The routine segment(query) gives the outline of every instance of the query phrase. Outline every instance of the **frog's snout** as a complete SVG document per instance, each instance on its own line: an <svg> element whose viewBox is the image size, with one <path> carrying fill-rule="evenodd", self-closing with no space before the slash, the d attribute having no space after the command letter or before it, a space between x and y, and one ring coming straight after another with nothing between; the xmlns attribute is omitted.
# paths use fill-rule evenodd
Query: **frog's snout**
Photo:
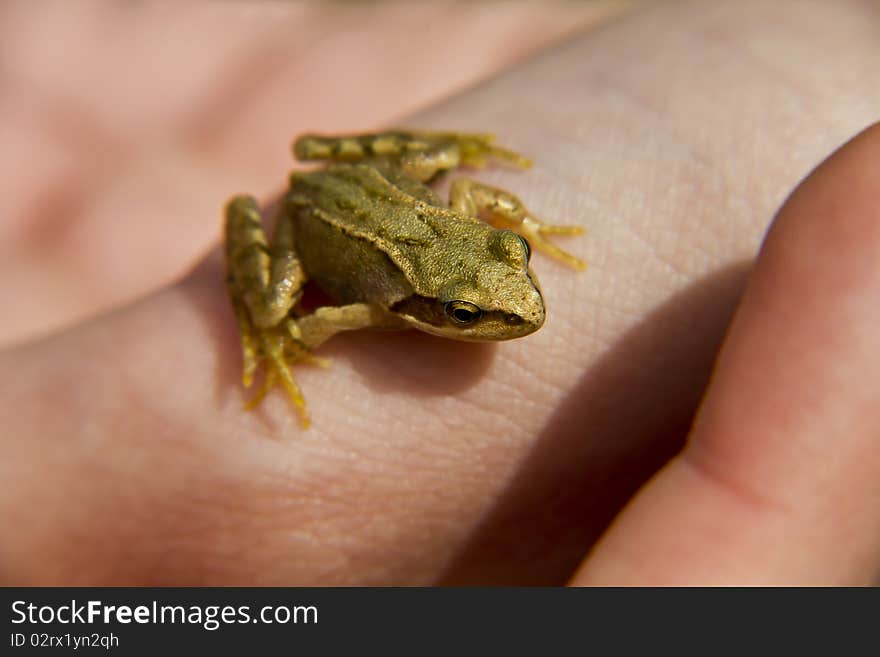
<svg viewBox="0 0 880 657"><path fill-rule="evenodd" d="M535 321L530 321L512 313L504 318L505 328L502 334L502 339L516 338L526 336L538 330L543 323L543 319Z"/></svg>
<svg viewBox="0 0 880 657"><path fill-rule="evenodd" d="M532 333L538 330L544 323L546 315L542 299L539 297L535 303L531 304L526 308L513 312L504 313L503 320L506 326L505 333L510 337L521 337Z"/></svg>

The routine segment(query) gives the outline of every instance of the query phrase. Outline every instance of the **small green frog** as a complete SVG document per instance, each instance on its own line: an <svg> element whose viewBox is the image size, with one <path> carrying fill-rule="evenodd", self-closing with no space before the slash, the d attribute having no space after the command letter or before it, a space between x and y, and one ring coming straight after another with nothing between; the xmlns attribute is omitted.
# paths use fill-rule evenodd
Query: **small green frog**
<svg viewBox="0 0 880 657"><path fill-rule="evenodd" d="M305 402L289 366L299 361L324 362L310 353L337 332L366 328L399 329L413 328L456 340L503 340L522 337L541 328L546 314L538 282L529 265L530 245L579 270L586 265L547 240L546 235L577 235L580 227L549 225L535 218L513 194L463 177L452 182L448 207L425 183L460 166L482 167L490 157L524 168L532 164L525 157L495 145L493 135L396 130L372 134L337 137L309 135L297 139L293 150L299 161L329 160L323 169L292 173L289 189L280 202L272 241L267 240L255 199L247 196L236 196L226 205L226 253L228 289L239 324L243 351L243 383L248 388L261 361L267 364L263 387L247 405L253 409L277 382L285 388L306 427L309 423ZM305 315L297 308L306 281L311 279L340 305L320 307Z"/></svg>

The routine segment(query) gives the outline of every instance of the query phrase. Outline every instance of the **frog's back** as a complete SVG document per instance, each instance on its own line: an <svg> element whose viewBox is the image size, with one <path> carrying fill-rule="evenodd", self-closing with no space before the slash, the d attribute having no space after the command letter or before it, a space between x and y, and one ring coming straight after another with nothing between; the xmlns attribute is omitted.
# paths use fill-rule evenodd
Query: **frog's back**
<svg viewBox="0 0 880 657"><path fill-rule="evenodd" d="M432 283L444 277L433 274L450 267L450 255L463 248L482 248L492 228L432 203L433 193L427 187L420 198L409 192L417 192L417 182L409 181L413 188L405 191L371 166L356 164L336 164L322 170L292 173L288 200L299 252L307 272L322 287L341 302L368 301L396 301L414 293L432 297L437 291ZM348 289L344 283L358 277L362 284Z"/></svg>
<svg viewBox="0 0 880 657"><path fill-rule="evenodd" d="M431 190L420 183L394 171L382 172L371 166L360 164L331 164L325 169L314 171L292 173L289 198L296 205L313 208L322 219L330 221L342 228L379 235L386 234L394 238L394 228L405 231L407 222L415 214L427 212L429 207L443 214L450 214L450 210L441 206L439 199Z"/></svg>

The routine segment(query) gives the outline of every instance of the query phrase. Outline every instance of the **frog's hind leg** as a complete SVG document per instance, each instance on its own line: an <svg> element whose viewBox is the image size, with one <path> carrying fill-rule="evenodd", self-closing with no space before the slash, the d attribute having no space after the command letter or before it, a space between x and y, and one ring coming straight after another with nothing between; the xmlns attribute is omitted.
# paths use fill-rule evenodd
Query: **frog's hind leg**
<svg viewBox="0 0 880 657"><path fill-rule="evenodd" d="M226 207L226 254L228 290L239 325L243 355L243 383L247 388L252 384L254 373L263 360L267 365L265 379L262 389L248 406L254 407L276 382L280 382L287 391L304 424L309 424L303 397L289 369L284 353L302 351L304 360L308 358L307 351L294 343L290 330L289 312L300 299L306 276L293 247L292 227L283 214L279 215L271 245L267 242L256 201L252 197L240 196L231 200Z"/></svg>
<svg viewBox="0 0 880 657"><path fill-rule="evenodd" d="M466 133L394 129L388 131L368 134L345 136L304 135L294 143L294 154L300 161L321 160L355 163L360 162L372 164L380 168L394 169L423 182L428 181L445 172L462 166L480 168L490 160L502 161L517 167L526 168L532 165L529 159L513 151L496 145L494 135Z"/></svg>
<svg viewBox="0 0 880 657"><path fill-rule="evenodd" d="M548 224L534 216L518 197L509 192L466 178L460 178L453 182L450 191L450 208L471 217L485 216L491 225L510 229L526 238L534 249L541 251L570 267L577 270L582 270L587 266L583 261L563 250L546 238L551 235L579 235L584 231L581 227Z"/></svg>
<svg viewBox="0 0 880 657"><path fill-rule="evenodd" d="M226 208L226 253L228 273L235 293L247 310L247 314L254 326L259 329L267 329L279 325L287 316L300 297L305 280L305 273L293 247L293 234L291 222L287 221L282 211L278 218L271 246L267 241L256 202L252 197L240 196L232 199Z"/></svg>
<svg viewBox="0 0 880 657"><path fill-rule="evenodd" d="M242 382L245 387L251 387L253 380L253 376L261 360L259 343L254 335L251 321L246 308L239 295L232 276L228 274L227 279L228 291L238 323L242 350L243 361Z"/></svg>

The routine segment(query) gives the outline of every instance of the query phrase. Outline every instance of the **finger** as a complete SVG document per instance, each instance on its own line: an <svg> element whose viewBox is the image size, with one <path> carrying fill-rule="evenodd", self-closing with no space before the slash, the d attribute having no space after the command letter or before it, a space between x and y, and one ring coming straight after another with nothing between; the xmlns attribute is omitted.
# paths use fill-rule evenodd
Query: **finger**
<svg viewBox="0 0 880 657"><path fill-rule="evenodd" d="M880 569L880 345L877 328L880 323L880 124L857 136L807 178L782 208L766 240L743 302L736 316L685 452L666 467L621 515L573 581L577 584L742 584L866 584L876 580Z"/></svg>

